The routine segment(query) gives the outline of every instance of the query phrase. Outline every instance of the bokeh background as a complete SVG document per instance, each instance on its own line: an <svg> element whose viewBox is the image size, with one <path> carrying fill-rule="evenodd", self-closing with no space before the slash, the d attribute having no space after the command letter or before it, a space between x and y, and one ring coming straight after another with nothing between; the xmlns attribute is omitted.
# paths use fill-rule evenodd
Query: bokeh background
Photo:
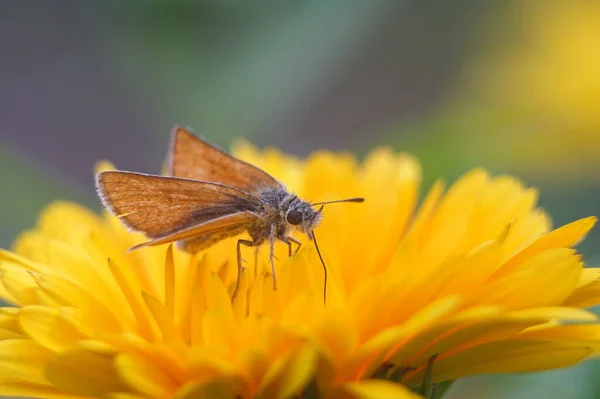
<svg viewBox="0 0 600 399"><path fill-rule="evenodd" d="M374 146L385 145L417 155L423 163L425 187L438 177L451 181L473 166L483 166L497 174L510 173L541 189L541 205L551 213L556 226L587 215L600 215L600 0L571 0L437 1L345 0L288 2L274 1L122 1L30 0L0 2L0 245L8 248L18 232L33 225L39 211L50 201L58 199L74 200L98 210L100 205L94 194L92 171L95 161L108 158L123 169L158 173L172 125L188 125L217 144L227 147L235 137L244 137L261 146L272 145L301 156L315 149L350 150L361 156ZM600 398L600 361L591 361L571 369L526 375L476 377L456 382L447 397L524 398ZM600 228L579 247L590 264L600 265Z"/></svg>

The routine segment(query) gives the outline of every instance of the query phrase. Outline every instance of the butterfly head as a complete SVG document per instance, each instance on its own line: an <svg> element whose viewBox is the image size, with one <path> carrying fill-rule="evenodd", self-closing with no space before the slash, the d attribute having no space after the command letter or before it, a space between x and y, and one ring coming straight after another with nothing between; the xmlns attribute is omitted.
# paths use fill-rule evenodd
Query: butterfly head
<svg viewBox="0 0 600 399"><path fill-rule="evenodd" d="M323 205L317 211L310 203L299 200L289 205L291 206L286 211L285 217L286 221L289 225L306 234L312 240L312 230L317 227L321 220Z"/></svg>

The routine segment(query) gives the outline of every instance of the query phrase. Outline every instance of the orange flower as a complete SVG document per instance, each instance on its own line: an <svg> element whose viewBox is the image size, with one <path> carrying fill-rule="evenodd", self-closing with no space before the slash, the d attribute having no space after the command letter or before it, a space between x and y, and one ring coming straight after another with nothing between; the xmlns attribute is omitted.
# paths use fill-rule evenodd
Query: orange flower
<svg viewBox="0 0 600 399"><path fill-rule="evenodd" d="M319 152L303 162L270 150L259 152L247 144L240 144L234 153L273 174L306 200L324 200L358 195L366 197L365 204L328 206L317 232L329 272L326 306L322 301L323 269L310 242L305 242L298 254L288 259L286 246L277 247L278 290L274 292L267 264L267 251L262 250L255 268L253 250L246 252L247 265L238 295L232 305L230 298L236 274L235 241L224 241L193 257L167 246L144 248L129 254L125 251L144 237L126 231L114 216L100 217L72 203L54 203L44 211L36 228L21 235L11 252L0 252L1 297L17 306L0 310L0 394L50 398L253 398L325 397L330 398L416 398L408 388L421 384L429 357L439 354L433 364L433 381L445 381L473 374L543 370L571 365L596 354L600 347L600 328L595 315L580 309L600 302L600 269L584 268L579 255L571 248L594 224L595 218L586 218L551 232L548 216L535 207L537 193L510 177L491 178L484 170L474 170L463 177L444 194L442 182L434 185L415 213L420 181L419 165L412 158L379 149L359 165L352 156Z"/></svg>

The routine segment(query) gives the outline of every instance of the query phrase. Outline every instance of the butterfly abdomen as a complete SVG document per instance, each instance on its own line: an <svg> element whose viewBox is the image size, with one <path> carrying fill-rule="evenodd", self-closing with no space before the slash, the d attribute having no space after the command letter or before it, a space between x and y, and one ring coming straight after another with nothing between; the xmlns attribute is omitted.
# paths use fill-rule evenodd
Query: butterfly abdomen
<svg viewBox="0 0 600 399"><path fill-rule="evenodd" d="M246 231L244 226L237 226L230 229L223 229L210 233L208 233L189 239L176 242L179 248L187 252L194 253L208 248L220 241L240 234Z"/></svg>

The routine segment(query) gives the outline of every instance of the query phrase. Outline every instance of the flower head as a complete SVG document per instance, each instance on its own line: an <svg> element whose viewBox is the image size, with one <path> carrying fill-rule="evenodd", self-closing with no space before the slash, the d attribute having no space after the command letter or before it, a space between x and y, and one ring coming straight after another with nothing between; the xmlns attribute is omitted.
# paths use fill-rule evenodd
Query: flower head
<svg viewBox="0 0 600 399"><path fill-rule="evenodd" d="M42 213L38 226L19 237L12 252L0 252L1 297L18 306L3 308L0 313L0 394L51 398L78 397L101 398L195 398L199 397L286 398L303 394L332 398L410 398L416 395L393 380L410 387L420 384L429 359L437 353L433 368L433 381L449 380L473 374L541 370L571 365L597 353L600 348L600 328L594 315L581 309L600 302L600 269L583 268L581 258L572 248L594 224L595 218L584 219L551 231L548 215L536 208L536 191L509 177L492 178L484 170L473 170L444 192L442 183L434 184L416 211L421 171L413 158L383 149L372 152L361 165L351 156L319 152L303 162L271 150L261 152L242 142L234 153L273 174L301 197L312 202L363 195L366 203L358 205L335 204L324 208L322 222L316 231L329 274L326 305L322 302L323 270L312 243L299 234L303 244L298 254L288 258L286 245L276 246L278 289L273 291L267 251L243 253L246 263L239 292L232 304L230 299L236 276L235 241L227 240L192 256L170 246L148 247L127 254L127 249L143 240L142 235L130 233L111 215L100 217L72 203L53 203Z"/></svg>

